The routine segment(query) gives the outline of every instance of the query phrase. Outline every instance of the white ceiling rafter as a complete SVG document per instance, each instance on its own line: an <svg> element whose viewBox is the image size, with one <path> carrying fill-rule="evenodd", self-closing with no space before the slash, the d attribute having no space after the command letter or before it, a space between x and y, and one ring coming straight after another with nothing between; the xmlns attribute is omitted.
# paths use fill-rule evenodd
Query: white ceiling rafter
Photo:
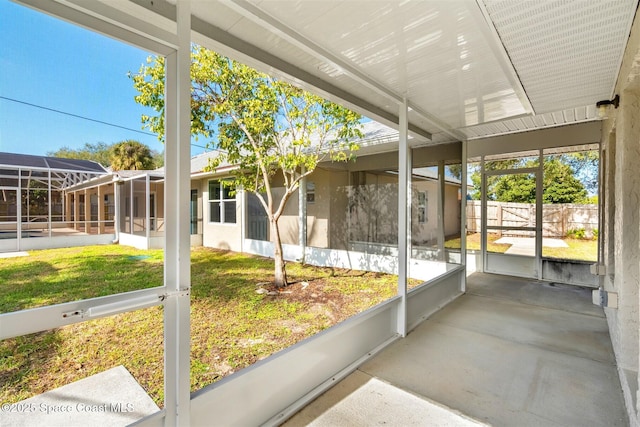
<svg viewBox="0 0 640 427"><path fill-rule="evenodd" d="M127 42L150 51L165 55L171 52L174 36L169 32L147 23L143 20L117 8L129 2L120 1L116 4L110 5L97 1L67 0L20 0L20 2L28 6L44 12L53 15L116 39Z"/></svg>
<svg viewBox="0 0 640 427"><path fill-rule="evenodd" d="M527 114L534 114L535 112L524 87L507 51L485 6L483 0L476 0L476 3L480 9L484 18L484 25L480 25L484 32L491 48L498 59L500 64L511 83L516 90L515 91Z"/></svg>

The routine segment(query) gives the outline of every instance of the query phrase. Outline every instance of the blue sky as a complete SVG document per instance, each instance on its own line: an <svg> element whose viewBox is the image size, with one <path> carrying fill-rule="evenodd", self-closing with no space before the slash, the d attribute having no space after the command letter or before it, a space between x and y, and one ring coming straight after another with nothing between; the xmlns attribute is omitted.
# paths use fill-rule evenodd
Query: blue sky
<svg viewBox="0 0 640 427"><path fill-rule="evenodd" d="M157 151L163 151L163 146L156 137L143 130L140 118L142 114L155 114L152 110L140 106L133 101L136 94L127 72L137 72L150 53L5 0L0 1L0 98L0 151L36 155L45 155L62 147L78 148L87 143L104 142L108 144L134 138ZM131 130L126 130L41 109L4 99L9 98L117 125ZM192 146L192 154L203 152L201 148Z"/></svg>

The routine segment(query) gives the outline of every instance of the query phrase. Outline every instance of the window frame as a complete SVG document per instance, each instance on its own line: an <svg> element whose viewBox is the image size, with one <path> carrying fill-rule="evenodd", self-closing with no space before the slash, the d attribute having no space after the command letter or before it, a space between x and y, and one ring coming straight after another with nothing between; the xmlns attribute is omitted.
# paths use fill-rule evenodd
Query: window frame
<svg viewBox="0 0 640 427"><path fill-rule="evenodd" d="M417 219L419 224L426 224L428 221L428 191L417 191ZM421 196L424 196L424 200L421 200Z"/></svg>
<svg viewBox="0 0 640 427"><path fill-rule="evenodd" d="M225 184L224 182L229 180L219 179L213 179L208 181L207 185L208 195L208 209L209 207L208 223L213 224L222 225L226 224L233 225L237 224L237 214L234 214L233 221L228 221L225 214L227 206L232 204L235 212L237 205L237 199L235 194L231 197L231 193L236 191L236 187L230 184ZM212 214L214 210L218 210L218 221L212 220ZM217 184L217 191L212 191L212 185L214 185ZM219 205L214 208L215 204Z"/></svg>

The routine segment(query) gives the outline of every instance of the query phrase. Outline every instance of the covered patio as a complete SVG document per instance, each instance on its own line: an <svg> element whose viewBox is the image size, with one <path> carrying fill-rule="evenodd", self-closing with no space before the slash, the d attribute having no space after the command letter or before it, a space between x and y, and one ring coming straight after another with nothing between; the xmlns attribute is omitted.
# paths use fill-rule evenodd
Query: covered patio
<svg viewBox="0 0 640 427"><path fill-rule="evenodd" d="M590 289L519 278L481 273L475 273L467 278L467 293L419 326L404 339L392 344L286 422L284 426L381 425L457 425L536 426L627 426L623 396L616 370L615 359L603 310L592 305Z"/></svg>
<svg viewBox="0 0 640 427"><path fill-rule="evenodd" d="M100 165L92 161L25 155L10 153L0 153L0 252L7 252L60 247L72 245L104 244L113 240L114 232L113 187L110 174ZM79 191L78 185L88 186L97 181L109 182L110 192L104 187L98 192Z"/></svg>

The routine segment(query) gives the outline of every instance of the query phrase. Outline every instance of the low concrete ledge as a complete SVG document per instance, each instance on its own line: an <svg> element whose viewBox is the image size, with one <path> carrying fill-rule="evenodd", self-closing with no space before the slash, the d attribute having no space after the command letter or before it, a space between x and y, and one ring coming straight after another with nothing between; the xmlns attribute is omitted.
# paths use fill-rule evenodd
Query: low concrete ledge
<svg viewBox="0 0 640 427"><path fill-rule="evenodd" d="M89 426L93 425L112 426L126 426L142 418L160 410L129 372L122 365L14 404L3 403L0 412L0 425L4 427L15 426Z"/></svg>

